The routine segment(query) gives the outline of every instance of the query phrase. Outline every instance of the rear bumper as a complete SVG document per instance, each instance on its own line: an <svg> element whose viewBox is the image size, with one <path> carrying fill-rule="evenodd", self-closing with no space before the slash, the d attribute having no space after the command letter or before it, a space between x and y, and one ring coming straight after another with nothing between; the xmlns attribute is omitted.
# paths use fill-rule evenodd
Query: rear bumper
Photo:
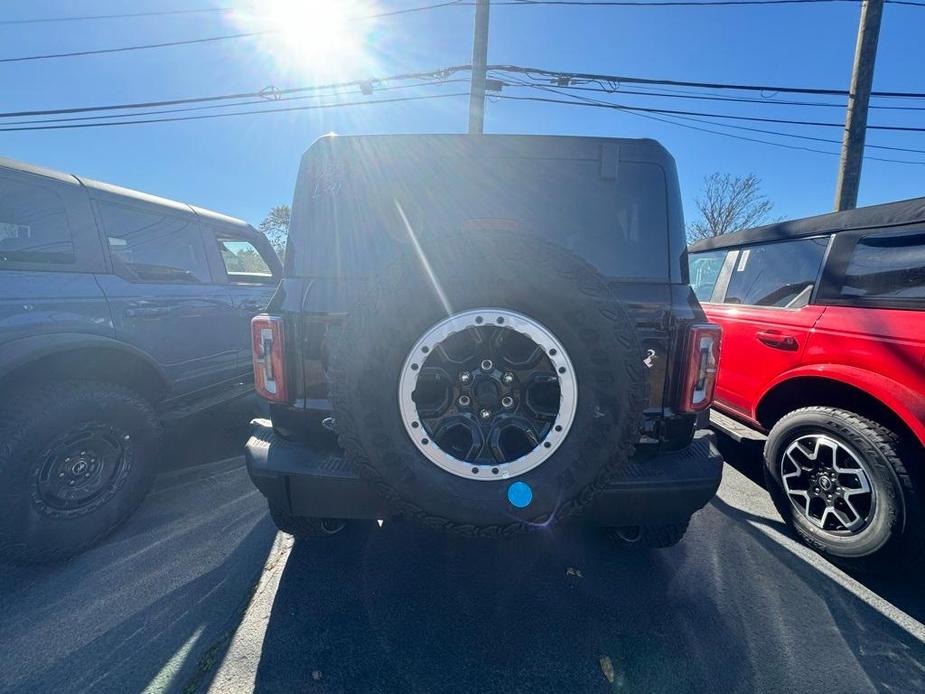
<svg viewBox="0 0 925 694"><path fill-rule="evenodd" d="M310 445L288 441L275 434L268 420L257 419L252 422L253 434L247 444L245 454L247 468L252 481L270 503L292 515L301 516L366 519L386 518L391 514L374 489L342 455L332 438ZM699 430L689 448L642 459L633 459L581 515L581 519L593 525L616 526L681 522L703 507L714 496L721 480L723 462L711 431Z"/></svg>

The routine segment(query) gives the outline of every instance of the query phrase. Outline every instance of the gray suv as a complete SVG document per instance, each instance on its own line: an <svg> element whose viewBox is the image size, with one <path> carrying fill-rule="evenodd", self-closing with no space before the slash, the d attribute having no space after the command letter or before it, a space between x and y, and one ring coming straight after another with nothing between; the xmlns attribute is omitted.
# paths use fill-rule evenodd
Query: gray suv
<svg viewBox="0 0 925 694"><path fill-rule="evenodd" d="M77 553L107 535L137 507L147 490L155 468L160 422L252 391L249 322L267 305L278 284L280 262L264 237L244 222L186 204L0 158L0 479L0 555L19 560L51 560Z"/></svg>

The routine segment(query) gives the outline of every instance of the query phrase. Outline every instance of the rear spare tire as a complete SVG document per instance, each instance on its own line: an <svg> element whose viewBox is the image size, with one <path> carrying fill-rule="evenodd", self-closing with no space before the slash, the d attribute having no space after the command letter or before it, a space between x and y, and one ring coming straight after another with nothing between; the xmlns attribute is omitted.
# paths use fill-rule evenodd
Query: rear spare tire
<svg viewBox="0 0 925 694"><path fill-rule="evenodd" d="M638 437L646 390L641 349L633 323L602 277L589 265L563 250L520 235L509 234L490 237L452 237L418 248L373 281L369 295L351 311L334 352L331 376L337 429L344 450L398 512L428 524L467 534L498 535L562 520L584 507L629 458Z"/></svg>

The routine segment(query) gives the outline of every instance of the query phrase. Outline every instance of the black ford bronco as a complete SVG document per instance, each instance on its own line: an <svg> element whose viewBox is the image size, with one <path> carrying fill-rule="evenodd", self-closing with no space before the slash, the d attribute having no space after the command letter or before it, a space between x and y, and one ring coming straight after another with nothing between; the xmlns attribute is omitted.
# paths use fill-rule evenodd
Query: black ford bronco
<svg viewBox="0 0 925 694"><path fill-rule="evenodd" d="M722 462L709 433L698 429L712 398L720 345L720 328L709 324L689 286L682 210L673 158L655 141L543 136L402 135L322 138L304 154L295 192L284 278L266 313L251 322L257 392L270 402L271 420L255 419L245 455L250 476L266 498L279 529L299 537L333 534L349 523L403 516L466 535L505 535L574 519L609 528L620 543L664 547L679 542L692 515L712 498L721 478Z"/></svg>

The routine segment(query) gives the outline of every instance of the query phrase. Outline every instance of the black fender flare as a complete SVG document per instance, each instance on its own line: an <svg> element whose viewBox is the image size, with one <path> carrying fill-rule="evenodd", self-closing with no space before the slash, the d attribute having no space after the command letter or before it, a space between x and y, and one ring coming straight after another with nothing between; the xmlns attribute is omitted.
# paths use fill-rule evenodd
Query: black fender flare
<svg viewBox="0 0 925 694"><path fill-rule="evenodd" d="M0 344L0 381L19 369L45 357L85 349L103 349L119 351L130 355L146 364L156 375L161 387L166 391L169 387L170 380L164 370L151 355L136 347L110 337L85 333L59 332L35 335L24 337Z"/></svg>

